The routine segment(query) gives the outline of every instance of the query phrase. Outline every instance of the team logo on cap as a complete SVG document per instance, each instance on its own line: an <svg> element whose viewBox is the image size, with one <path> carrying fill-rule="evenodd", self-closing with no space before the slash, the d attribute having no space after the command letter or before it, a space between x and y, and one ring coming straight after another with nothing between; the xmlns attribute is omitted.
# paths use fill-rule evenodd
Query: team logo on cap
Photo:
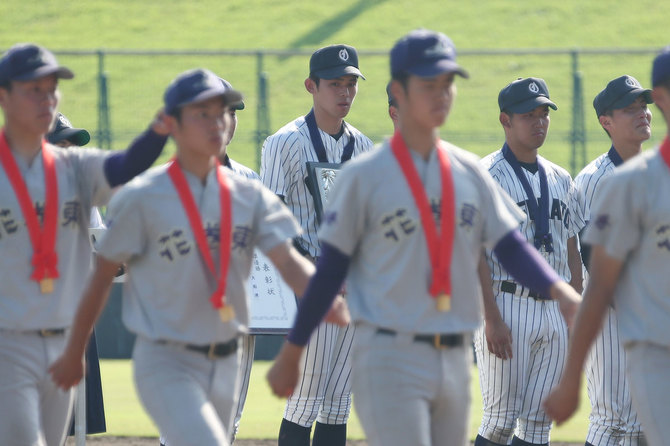
<svg viewBox="0 0 670 446"><path fill-rule="evenodd" d="M58 117L58 119L63 126L68 127L73 127L69 121L64 115L60 114Z"/></svg>
<svg viewBox="0 0 670 446"><path fill-rule="evenodd" d="M349 54L347 50L343 48L343 49L340 50L338 55L341 60L345 62L348 61L349 57Z"/></svg>
<svg viewBox="0 0 670 446"><path fill-rule="evenodd" d="M438 41L435 45L424 50L424 56L429 57L453 57L453 48L446 43L442 41Z"/></svg>
<svg viewBox="0 0 670 446"><path fill-rule="evenodd" d="M630 87L637 87L638 85L633 78L627 77L625 80L625 84L629 86Z"/></svg>
<svg viewBox="0 0 670 446"><path fill-rule="evenodd" d="M539 92L539 88L537 84L535 82L531 82L528 87L531 92L535 94L536 94Z"/></svg>

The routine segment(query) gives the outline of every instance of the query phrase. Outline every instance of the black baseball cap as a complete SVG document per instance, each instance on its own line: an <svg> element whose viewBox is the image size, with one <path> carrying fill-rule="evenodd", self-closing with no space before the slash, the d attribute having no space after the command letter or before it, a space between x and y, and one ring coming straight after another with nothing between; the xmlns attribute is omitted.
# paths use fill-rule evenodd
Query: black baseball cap
<svg viewBox="0 0 670 446"><path fill-rule="evenodd" d="M72 79L75 75L69 68L59 65L54 55L47 49L34 44L17 44L12 47L4 54L0 60L0 84L6 84L12 81L29 81L53 74L62 79Z"/></svg>
<svg viewBox="0 0 670 446"><path fill-rule="evenodd" d="M222 78L220 78L220 79L226 90L234 90L233 86L226 80ZM242 110L245 108L245 104L242 100L240 102L233 106L232 107L233 109L238 110Z"/></svg>
<svg viewBox="0 0 670 446"><path fill-rule="evenodd" d="M358 56L355 48L351 46L342 44L337 44L324 47L317 50L311 55L309 68L310 70L310 76L314 76L323 79L333 79L347 75L354 75L365 79L358 66Z"/></svg>
<svg viewBox="0 0 670 446"><path fill-rule="evenodd" d="M73 127L70 122L60 111L57 116L51 131L47 134L46 138L52 145L62 141L66 140L77 146L85 146L90 140L90 135L87 130Z"/></svg>
<svg viewBox="0 0 670 446"><path fill-rule="evenodd" d="M597 116L603 115L609 110L625 108L636 100L641 95L647 104L653 103L650 89L644 89L638 81L631 76L624 75L610 81L605 88L594 97L593 104Z"/></svg>
<svg viewBox="0 0 670 446"><path fill-rule="evenodd" d="M506 111L519 114L529 112L542 105L547 105L554 110L558 110L556 104L550 100L548 89L544 80L540 78L528 77L530 78L519 78L506 86L499 92L498 101L500 111Z"/></svg>
<svg viewBox="0 0 670 446"><path fill-rule="evenodd" d="M411 32L396 42L390 52L390 62L391 76L394 77L403 73L407 73L421 77L433 77L443 73L453 72L467 79L470 75L456 61L457 53L453 42L445 35L441 33L424 29L418 29Z"/></svg>
<svg viewBox="0 0 670 446"><path fill-rule="evenodd" d="M670 79L670 45L668 45L656 56L653 62L652 73L652 87L655 87L667 80Z"/></svg>
<svg viewBox="0 0 670 446"><path fill-rule="evenodd" d="M233 107L243 100L241 93L233 89L227 89L221 81L221 79L212 72L206 69L193 69L183 73L173 80L167 88L164 94L165 113L172 114L179 108L192 103L199 102L215 97L221 96L227 105Z"/></svg>

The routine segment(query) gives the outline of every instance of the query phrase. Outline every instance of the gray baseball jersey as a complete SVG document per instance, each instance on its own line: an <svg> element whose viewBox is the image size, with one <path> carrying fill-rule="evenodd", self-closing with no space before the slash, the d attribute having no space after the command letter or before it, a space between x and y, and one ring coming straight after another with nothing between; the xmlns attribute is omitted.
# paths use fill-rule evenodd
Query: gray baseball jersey
<svg viewBox="0 0 670 446"><path fill-rule="evenodd" d="M368 431L370 444L465 444L470 402L469 390L471 363L470 334L481 322L481 290L477 274L477 266L483 246L491 248L505 235L517 227L523 214L480 165L474 156L446 142L454 187L455 229L451 268L452 302L450 312L437 311L435 301L429 293L432 268L420 216L411 191L387 141L380 148L349 163L335 181L319 238L350 257L347 300L357 329L352 356L352 387L359 417ZM436 220L440 221L441 195L441 179L436 150L426 160L410 151ZM416 336L421 335L434 339L435 334L449 334L460 342L448 348L436 348L432 343L418 342Z"/></svg>
<svg viewBox="0 0 670 446"><path fill-rule="evenodd" d="M513 357L504 361L489 352L483 326L475 335L475 344L484 412L478 434L491 442L507 444L514 433L522 440L535 444L548 443L551 421L541 407L541 402L560 378L567 349L567 328L556 301L536 300L538 296L515 282L513 277L503 269L491 251L487 251L487 257L492 274L494 296L503 320L511 330ZM573 182L567 171L538 155L546 174L548 194L549 232L553 239L553 252L548 252L543 244L538 250L564 281L569 281L571 276L568 266L567 240L576 234L579 226L575 222L575 217L581 222L582 218L577 207ZM536 229L535 216L531 216L529 197L510 163L506 159L501 149L481 159L482 163L501 186L526 214L519 229L530 242L534 241ZM540 170L534 172L521 168L533 191L534 199L540 198Z"/></svg>
<svg viewBox="0 0 670 446"><path fill-rule="evenodd" d="M632 406L628 380L625 372L626 356L625 351L620 344L617 319L614 309L609 309L601 331L597 337L588 355L586 368L587 390L592 409L589 418L589 427L586 440L593 445L621 444L637 444L642 435L640 423L636 412ZM575 184L578 204L586 222L591 220L591 209L596 192L603 179L611 175L622 161L613 146L608 153L604 153L591 162L575 177Z"/></svg>
<svg viewBox="0 0 670 446"><path fill-rule="evenodd" d="M227 281L226 300L235 308L236 318L229 323L222 323L208 299L215 287L215 282L199 254L186 214L182 208L176 191L166 171L166 165L151 170L129 183L114 196L108 209L108 229L101 241L98 250L101 256L114 261L127 263L129 274L124 286L123 320L130 330L151 340L160 339L198 344L227 341L246 331L248 323L248 308L244 284L249 275L254 248L258 247L265 252L297 234L299 229L291 214L275 195L263 187L260 182L243 178L227 170L231 186L233 230L230 262ZM186 171L186 179L200 212L214 260L218 264L218 239L220 215L219 196L215 169L208 174L206 185Z"/></svg>
<svg viewBox="0 0 670 446"><path fill-rule="evenodd" d="M261 177L264 184L276 194L284 197L284 201L299 221L303 231L300 240L301 245L313 257L317 257L320 253L317 232L318 227L313 199L305 183L307 176L306 163L310 161L318 161L317 155L313 147L304 117L300 117L284 126L274 134L267 138L262 149L261 170ZM340 163L344 148L351 137L355 138L353 157L372 149L373 143L356 129L346 123L347 131L337 140L321 129L319 131L326 153L328 162Z"/></svg>
<svg viewBox="0 0 670 446"><path fill-rule="evenodd" d="M73 393L58 390L46 372L52 361L61 354L65 345L65 335L51 336L38 335L36 330L68 328L71 324L73 315L86 282L85 277L90 268L91 252L88 230L89 216L92 206L105 204L112 192L103 173L104 160L110 153L92 149L70 150L58 148L47 144L45 148L54 154L58 187L58 223L56 237L59 278L54 280L53 293L41 294L39 284L29 279L32 272L31 258L33 251L24 217L13 189L4 173L0 177L0 319L0 383L0 440L2 444L36 444L40 441L59 445L64 439ZM43 214L45 199L44 169L41 156L37 156L29 166L21 157L15 157L16 163L40 218Z"/></svg>
<svg viewBox="0 0 670 446"><path fill-rule="evenodd" d="M670 372L670 334L667 329L670 318L670 301L667 294L670 289L670 279L667 266L670 261L670 201L666 198L670 185L670 171L657 150L651 150L631 159L603 181L594 202L591 224L587 227L585 239L589 244L602 246L608 255L624 263L614 292L619 328L619 336L628 356L627 369L633 403L637 411L649 444L665 444L667 435L663 418L658 415L667 410L667 403L670 393L667 377Z"/></svg>

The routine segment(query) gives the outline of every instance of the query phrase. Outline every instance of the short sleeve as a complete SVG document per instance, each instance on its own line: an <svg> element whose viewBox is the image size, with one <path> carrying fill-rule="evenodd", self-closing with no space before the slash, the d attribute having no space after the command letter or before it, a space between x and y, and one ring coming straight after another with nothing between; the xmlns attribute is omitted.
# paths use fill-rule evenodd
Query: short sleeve
<svg viewBox="0 0 670 446"><path fill-rule="evenodd" d="M261 197L257 210L257 227L258 231L257 246L265 253L280 244L300 234L301 229L291 212L281 201L276 195L258 182L254 181L258 186Z"/></svg>
<svg viewBox="0 0 670 446"><path fill-rule="evenodd" d="M119 263L126 262L143 251L146 238L143 234L145 230L139 198L128 186L124 186L114 195L107 209L106 218L107 229L99 241L97 248L98 254L105 258Z"/></svg>
<svg viewBox="0 0 670 446"><path fill-rule="evenodd" d="M260 176L264 185L277 195L283 196L287 196L288 192L288 175L290 167L287 163L287 148L284 147L289 139L289 135L275 134L267 138L264 143L262 150Z"/></svg>
<svg viewBox="0 0 670 446"><path fill-rule="evenodd" d="M486 248L491 249L507 234L514 229L518 228L521 221L525 220L525 215L511 198L493 178L483 166L477 164L477 170L482 188L480 192L483 198L484 202L482 206L482 211L485 217L484 221L482 242Z"/></svg>

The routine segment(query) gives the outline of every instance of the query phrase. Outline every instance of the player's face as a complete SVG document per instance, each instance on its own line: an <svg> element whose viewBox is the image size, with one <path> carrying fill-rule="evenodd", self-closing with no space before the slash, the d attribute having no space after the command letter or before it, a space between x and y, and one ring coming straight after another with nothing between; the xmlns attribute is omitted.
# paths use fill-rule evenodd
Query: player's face
<svg viewBox="0 0 670 446"><path fill-rule="evenodd" d="M11 90L0 89L0 102L5 114L5 121L17 129L21 129L25 132L32 135L43 135L47 133L55 117L57 105L59 101L58 80L55 74L28 81L13 81Z"/></svg>
<svg viewBox="0 0 670 446"><path fill-rule="evenodd" d="M180 122L173 126L172 135L180 149L196 154L207 156L218 156L223 146L230 120L229 108L225 105L223 99L218 96L207 100L184 106L182 110Z"/></svg>
<svg viewBox="0 0 670 446"><path fill-rule="evenodd" d="M549 112L549 107L546 105L541 105L526 113L512 115L509 120L509 126L506 127L506 136L508 144L514 148L521 150L535 150L542 146L546 138L550 121Z"/></svg>
<svg viewBox="0 0 670 446"><path fill-rule="evenodd" d="M348 75L333 79L320 79L318 87L313 88L314 106L325 112L333 118L342 119L347 116L354 101L358 88L358 77L354 75Z"/></svg>
<svg viewBox="0 0 670 446"><path fill-rule="evenodd" d="M640 96L635 101L625 108L614 110L609 120L605 119L605 127L611 135L613 139L622 139L631 142L639 143L648 139L651 137L651 129L650 125L652 116L644 98Z"/></svg>
<svg viewBox="0 0 670 446"><path fill-rule="evenodd" d="M455 77L454 73L444 73L437 76L429 78L425 78L416 76L410 76L408 80L406 93L404 100L406 109L402 114L422 126L427 128L434 129L441 126L447 118L454 100L456 93L456 89L454 81ZM403 104L399 104L401 109Z"/></svg>

